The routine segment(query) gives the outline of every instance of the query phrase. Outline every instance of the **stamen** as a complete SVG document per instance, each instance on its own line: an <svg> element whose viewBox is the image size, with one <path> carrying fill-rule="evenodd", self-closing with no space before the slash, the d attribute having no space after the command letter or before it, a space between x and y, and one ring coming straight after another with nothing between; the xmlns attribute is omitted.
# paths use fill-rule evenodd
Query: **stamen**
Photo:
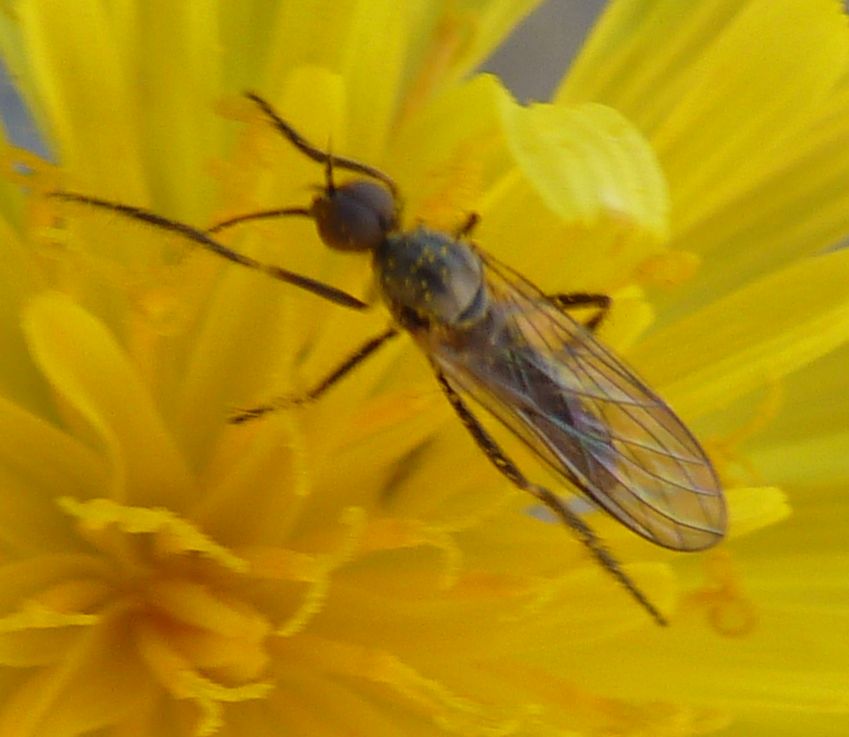
<svg viewBox="0 0 849 737"><path fill-rule="evenodd" d="M410 702L413 707L429 715L437 725L448 732L466 737L504 737L519 733L541 733L533 728L537 723L541 708L535 704L520 705L509 711L496 709L490 704L480 703L455 693L438 681L424 676L397 657L385 651L308 635L287 642L287 657L297 658L325 672L373 682L385 685Z"/></svg>
<svg viewBox="0 0 849 737"><path fill-rule="evenodd" d="M724 552L714 551L705 565L708 582L702 588L685 597L683 603L698 606L704 610L711 625L718 633L727 637L742 637L752 633L758 624L759 616L755 604L743 591L739 577L734 568L730 554Z"/></svg>
<svg viewBox="0 0 849 737"><path fill-rule="evenodd" d="M224 547L216 543L192 524L169 510L162 508L135 507L100 498L82 501L69 497L62 497L58 501L60 507L71 516L77 518L85 529L97 531L113 526L129 534L154 534L157 551L163 555L186 553L197 553L236 573L245 573L248 568L248 563Z"/></svg>
<svg viewBox="0 0 849 737"><path fill-rule="evenodd" d="M462 567L462 555L459 547L452 537L450 531L444 527L427 524L418 520L408 520L387 517L372 520L366 529L363 538L362 550L364 553L427 546L431 546L443 554L444 568L440 585L446 589L453 587L458 580Z"/></svg>
<svg viewBox="0 0 849 737"><path fill-rule="evenodd" d="M298 581L307 583L308 587L301 602L290 616L277 627L274 633L280 637L288 638L301 632L314 615L320 611L328 593L332 573L351 559L355 552L360 548L366 517L365 511L357 507L350 507L343 512L340 520L345 529L340 546L334 551L319 556L278 548L256 548L243 551L244 559L249 562L249 576L262 579Z"/></svg>
<svg viewBox="0 0 849 737"><path fill-rule="evenodd" d="M194 731L194 737L208 737L218 731L223 724L223 704L265 698L274 687L271 683L257 682L233 686L222 685L198 673L183 656L175 651L152 625L148 623L139 627L136 633L139 652L164 688L176 698L194 701L202 712Z"/></svg>
<svg viewBox="0 0 849 737"><path fill-rule="evenodd" d="M635 277L647 286L655 286L665 288L677 287L687 282L694 277L701 265L701 258L698 254L679 250L672 250L650 256L637 266Z"/></svg>

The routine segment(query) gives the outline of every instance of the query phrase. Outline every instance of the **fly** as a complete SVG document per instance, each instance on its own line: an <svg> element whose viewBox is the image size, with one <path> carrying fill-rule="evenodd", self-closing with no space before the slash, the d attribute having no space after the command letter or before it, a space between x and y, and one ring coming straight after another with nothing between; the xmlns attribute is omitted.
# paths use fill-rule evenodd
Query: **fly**
<svg viewBox="0 0 849 737"><path fill-rule="evenodd" d="M360 162L325 152L309 143L256 94L247 93L271 125L305 156L324 166L325 183L309 205L251 212L222 222L204 231L137 207L64 191L50 193L52 197L109 210L179 235L228 260L259 271L354 311L368 309L367 303L330 285L233 251L215 240L214 234L235 224L294 215L314 220L321 240L333 250L369 252L379 290L393 323L362 346L302 396L277 398L239 413L230 420L239 424L284 407L314 401L400 332L407 332L429 360L443 393L479 447L503 476L544 504L571 529L595 558L660 625L667 620L621 567L591 529L557 494L529 480L479 421L470 406L481 406L515 435L561 479L574 486L635 533L660 546L680 551L699 551L719 542L726 530L725 503L716 473L696 439L667 405L592 335L611 304L608 296L593 294L547 295L515 271L483 251L468 238L478 219L473 215L453 234L422 227L402 230L398 188L388 174ZM569 314L576 307L596 307L596 315L582 325ZM335 170L351 171L359 177L338 185L334 178Z"/></svg>

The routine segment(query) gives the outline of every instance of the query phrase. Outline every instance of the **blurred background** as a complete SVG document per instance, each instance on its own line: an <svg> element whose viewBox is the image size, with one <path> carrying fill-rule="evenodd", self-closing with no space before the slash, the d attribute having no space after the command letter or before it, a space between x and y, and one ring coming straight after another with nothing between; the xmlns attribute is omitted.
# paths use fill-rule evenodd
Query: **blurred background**
<svg viewBox="0 0 849 737"><path fill-rule="evenodd" d="M579 49L589 30L608 0L547 0L519 26L511 36L481 69L498 74L521 101L544 100L549 98L561 76Z"/></svg>

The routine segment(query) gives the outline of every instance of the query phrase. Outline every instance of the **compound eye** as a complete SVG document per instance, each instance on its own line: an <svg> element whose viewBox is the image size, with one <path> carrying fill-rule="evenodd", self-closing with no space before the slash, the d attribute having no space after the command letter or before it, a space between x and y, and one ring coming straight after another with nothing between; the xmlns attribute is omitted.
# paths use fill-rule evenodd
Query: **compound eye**
<svg viewBox="0 0 849 737"><path fill-rule="evenodd" d="M321 238L326 245L337 250L357 251L374 249L383 241L387 233L395 229L397 224L396 203L391 193L381 185L365 180L356 180L324 192L313 201L311 211Z"/></svg>

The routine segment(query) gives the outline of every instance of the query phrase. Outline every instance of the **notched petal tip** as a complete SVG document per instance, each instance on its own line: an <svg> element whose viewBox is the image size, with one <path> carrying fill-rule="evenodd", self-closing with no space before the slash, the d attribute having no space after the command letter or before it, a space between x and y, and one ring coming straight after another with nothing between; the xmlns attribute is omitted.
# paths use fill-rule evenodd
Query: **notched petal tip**
<svg viewBox="0 0 849 737"><path fill-rule="evenodd" d="M668 232L669 195L665 177L652 147L633 124L615 110L595 102L572 105L537 104L526 108L506 98L501 105L503 130L516 162L551 209L567 222L591 222L603 217L616 221L624 221L663 240Z"/></svg>

